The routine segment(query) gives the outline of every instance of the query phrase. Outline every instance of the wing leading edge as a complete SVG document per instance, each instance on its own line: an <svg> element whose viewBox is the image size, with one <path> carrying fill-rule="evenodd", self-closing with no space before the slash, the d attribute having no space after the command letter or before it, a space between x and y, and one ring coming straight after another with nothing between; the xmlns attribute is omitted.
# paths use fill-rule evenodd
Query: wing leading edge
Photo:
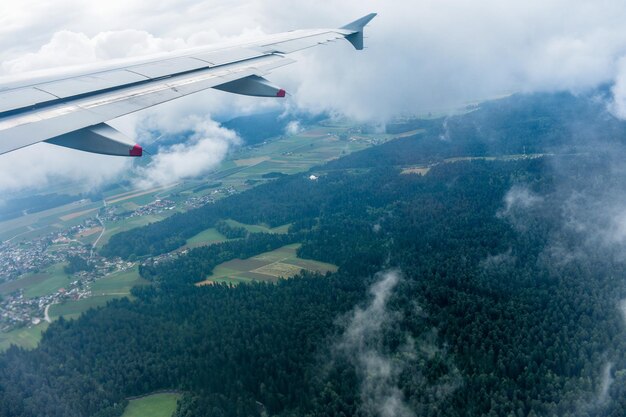
<svg viewBox="0 0 626 417"><path fill-rule="evenodd" d="M122 156L142 156L142 149L130 139L106 124L108 120L209 88L214 88L232 93L264 97L285 97L285 91L262 78L273 69L295 62L284 55L340 39L346 39L358 50L363 49L363 27L377 15L373 13L337 29L298 30L269 36L254 42L223 48L199 48L170 54L125 65L110 65L103 69L44 79L0 84L0 154L8 152L43 141L88 152Z"/></svg>

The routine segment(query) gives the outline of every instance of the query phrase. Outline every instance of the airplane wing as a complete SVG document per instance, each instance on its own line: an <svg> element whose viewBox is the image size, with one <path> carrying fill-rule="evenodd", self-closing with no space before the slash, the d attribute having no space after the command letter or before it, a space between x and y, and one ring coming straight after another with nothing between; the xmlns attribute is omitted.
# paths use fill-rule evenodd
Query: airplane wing
<svg viewBox="0 0 626 417"><path fill-rule="evenodd" d="M262 77L275 68L295 62L284 55L340 39L346 39L358 50L363 49L363 28L376 14L372 13L338 29L298 30L269 36L257 41L234 46L198 48L122 65L109 65L103 69L79 72L68 75L14 82L0 82L0 154L8 152L43 141L57 145L95 153L123 156L142 156L142 148L120 132L105 123L109 120L149 107L206 89L213 88L233 93L264 97L284 97L286 92Z"/></svg>

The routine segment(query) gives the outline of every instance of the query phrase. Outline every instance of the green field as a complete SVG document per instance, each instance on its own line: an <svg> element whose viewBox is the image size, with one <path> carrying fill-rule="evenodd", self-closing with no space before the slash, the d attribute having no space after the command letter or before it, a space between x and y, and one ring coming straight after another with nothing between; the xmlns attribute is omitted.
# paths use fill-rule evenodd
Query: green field
<svg viewBox="0 0 626 417"><path fill-rule="evenodd" d="M170 417L176 409L177 402L180 397L180 394L168 393L164 393L160 394L154 394L142 398L131 400L122 415L122 417Z"/></svg>
<svg viewBox="0 0 626 417"><path fill-rule="evenodd" d="M365 137L358 140L339 140L336 135L345 132L348 128L341 128L320 126L292 136L288 136L269 141L265 144L237 154L235 161L240 166L230 174L228 178L243 180L253 178L260 178L263 174L274 171L289 174L306 171L311 167L348 153L363 149L370 145ZM377 137L385 135L374 135ZM249 165L246 161L251 161Z"/></svg>
<svg viewBox="0 0 626 417"><path fill-rule="evenodd" d="M93 283L90 288L93 295L118 295L122 296L130 294L130 289L136 285L146 285L150 283L139 276L138 267L135 267L131 270L110 275L104 278L98 280Z"/></svg>
<svg viewBox="0 0 626 417"><path fill-rule="evenodd" d="M98 247L102 247L110 238L114 234L132 229L138 227L144 226L150 223L157 222L164 219L173 213L170 210L169 212L157 215L149 215L138 217L127 218L117 222L105 223L106 230L102 237L98 243Z"/></svg>
<svg viewBox="0 0 626 417"><path fill-rule="evenodd" d="M42 272L27 274L16 280L4 283L0 287L0 294L7 294L19 289L23 289L25 297L31 298L51 294L68 285L73 279L63 271L65 264L61 263L50 266Z"/></svg>
<svg viewBox="0 0 626 417"><path fill-rule="evenodd" d="M226 241L228 239L214 228L210 228L188 239L185 246L190 248L202 246Z"/></svg>
<svg viewBox="0 0 626 417"><path fill-rule="evenodd" d="M56 264L46 269L44 273L46 277L43 281L26 287L24 293L25 297L33 298L55 293L61 288L68 286L74 279L69 275L64 272L65 263L60 264Z"/></svg>
<svg viewBox="0 0 626 417"><path fill-rule="evenodd" d="M217 282L224 282L236 284L254 281L274 282L281 278L289 278L299 273L302 269L322 273L329 271L334 272L338 268L334 265L317 261L299 258L296 252L301 244L291 244L270 252L266 252L256 256L246 259L236 259L225 262L215 267L212 273L206 280L195 285L202 285L211 284Z"/></svg>
<svg viewBox="0 0 626 417"><path fill-rule="evenodd" d="M79 317L84 312L92 308L103 306L109 301L121 297L117 295L106 295L102 296L94 296L73 301L69 301L62 304L55 304L50 307L49 314L51 319L55 320L62 316L66 319L74 319Z"/></svg>
<svg viewBox="0 0 626 417"><path fill-rule="evenodd" d="M19 289L23 289L40 283L46 280L49 276L44 272L40 273L31 273L24 275L18 279L0 284L0 294L8 294Z"/></svg>
<svg viewBox="0 0 626 417"><path fill-rule="evenodd" d="M41 337L41 333L47 329L49 324L44 321L36 326L26 327L10 331L11 332L0 332L0 352L4 351L10 347L13 344L23 348L31 349L36 347Z"/></svg>
<svg viewBox="0 0 626 417"><path fill-rule="evenodd" d="M29 239L53 231L57 231L69 226L79 223L87 217L93 216L93 212L83 214L71 219L65 221L60 218L75 213L79 213L99 207L102 204L99 202L93 203L89 201L78 201L58 207L0 222L0 240L7 240L15 237L16 241Z"/></svg>
<svg viewBox="0 0 626 417"><path fill-rule="evenodd" d="M252 225L241 223L231 219L225 221L231 226L236 227L241 227L245 228L248 232L253 233L269 233L286 234L291 224L282 225L274 228L271 228L266 225Z"/></svg>
<svg viewBox="0 0 626 417"><path fill-rule="evenodd" d="M133 286L140 285L149 285L148 281L140 277L138 272L138 268L136 267L131 270L114 274L98 280L93 283L90 288L92 292L92 297L69 301L62 304L56 304L51 306L49 312L51 319L56 319L61 316L67 319L77 318L84 312L90 309L106 305L107 302L116 298L127 297L131 298L130 291Z"/></svg>

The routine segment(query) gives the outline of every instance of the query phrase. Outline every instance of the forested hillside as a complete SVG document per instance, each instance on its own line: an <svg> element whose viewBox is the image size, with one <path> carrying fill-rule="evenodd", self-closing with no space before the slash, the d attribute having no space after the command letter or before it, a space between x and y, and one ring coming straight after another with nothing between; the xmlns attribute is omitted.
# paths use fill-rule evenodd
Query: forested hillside
<svg viewBox="0 0 626 417"><path fill-rule="evenodd" d="M611 152L612 143L626 144L626 123L617 119L607 112L605 104L597 98L604 92L600 91L576 97L568 93L525 95L516 95L499 100L483 103L478 109L463 115L431 120L418 119L390 125L388 129L392 132L409 129L421 131L413 136L391 141L371 149L354 153L326 164L321 170L336 170L378 167L395 167L419 164L437 164L448 158L544 154L577 154L602 151ZM186 240L228 215L238 216L246 223L264 222L276 226L316 216L324 210L322 206L335 203L324 200L326 192L340 195L341 184L333 183L337 187L322 189L306 179L308 175L277 178L282 187L269 184L259 186L252 190L184 214L177 214L163 221L115 235L101 252L107 256L120 256L125 258L165 253L184 245Z"/></svg>
<svg viewBox="0 0 626 417"><path fill-rule="evenodd" d="M622 143L624 126L583 97L556 95L511 98L482 106L478 111L446 120L445 126L480 126L474 138L462 128L450 139L436 139L434 130L363 151L315 169L320 179L311 182L306 175L286 176L216 203L112 238L103 252L128 256L154 255L179 247L187 237L230 218L246 224L292 225L286 235L250 234L228 242L191 250L167 263L146 261L140 271L153 285L133 289L134 301L117 300L74 321L59 320L50 326L37 350L12 348L0 357L0 416L119 416L125 398L164 388L184 391L175 416L379 416L383 407L397 415L436 416L626 416L626 331L619 307L625 296L625 234L619 227L620 204L610 198L624 191L619 154L559 148L569 133L563 129L572 111L601 127L603 142ZM337 264L340 271L322 276L309 273L273 284L193 286L208 276L215 264L238 257L248 257L294 242L302 242L299 256ZM512 159L445 161L450 156L492 154L490 143L499 143L494 155L517 154L519 145L550 156ZM427 175L402 174L399 166L425 162L433 162ZM455 144L457 136L467 138L467 147ZM432 124L442 134L445 124Z"/></svg>

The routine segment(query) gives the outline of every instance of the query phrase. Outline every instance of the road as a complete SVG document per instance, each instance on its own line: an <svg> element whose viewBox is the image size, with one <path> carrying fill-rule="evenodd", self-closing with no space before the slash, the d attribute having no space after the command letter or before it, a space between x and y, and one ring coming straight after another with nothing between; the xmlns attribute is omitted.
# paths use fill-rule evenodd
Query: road
<svg viewBox="0 0 626 417"><path fill-rule="evenodd" d="M50 303L52 304L48 304L45 309L45 315L44 319L49 323L51 323L52 322L49 315L49 308L55 303Z"/></svg>
<svg viewBox="0 0 626 417"><path fill-rule="evenodd" d="M104 221L100 218L99 214L100 210L97 211L96 217L102 227L102 231L101 232L93 244L90 252L90 256L89 259L91 260L93 256L95 248L96 248L99 241L102 237L106 231L106 227ZM107 208L107 203L105 199L103 199L103 208Z"/></svg>

